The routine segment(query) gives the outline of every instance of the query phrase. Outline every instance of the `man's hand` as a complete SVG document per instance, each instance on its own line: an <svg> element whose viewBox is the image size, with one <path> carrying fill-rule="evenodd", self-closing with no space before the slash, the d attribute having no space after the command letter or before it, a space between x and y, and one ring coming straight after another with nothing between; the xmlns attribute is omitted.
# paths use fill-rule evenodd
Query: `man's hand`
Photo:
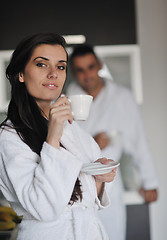
<svg viewBox="0 0 167 240"><path fill-rule="evenodd" d="M94 137L95 140L99 146L101 150L108 146L110 144L110 140L106 133L105 132L101 132L103 133L100 133L95 136Z"/></svg>
<svg viewBox="0 0 167 240"><path fill-rule="evenodd" d="M142 187L139 191L139 192L143 197L146 203L150 203L156 201L158 198L158 194L157 189L149 190L144 190Z"/></svg>

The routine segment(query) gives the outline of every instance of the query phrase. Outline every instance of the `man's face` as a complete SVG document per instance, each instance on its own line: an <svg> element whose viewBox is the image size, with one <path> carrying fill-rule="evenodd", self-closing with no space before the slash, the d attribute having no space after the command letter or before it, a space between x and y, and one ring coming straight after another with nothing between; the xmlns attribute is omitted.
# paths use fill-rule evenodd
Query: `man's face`
<svg viewBox="0 0 167 240"><path fill-rule="evenodd" d="M101 64L100 63L92 53L89 53L82 56L78 56L73 58L72 65L72 67L74 75L78 81L81 86L86 92L91 93L96 90L101 82L101 80L99 76L98 77L98 72L101 68Z"/></svg>

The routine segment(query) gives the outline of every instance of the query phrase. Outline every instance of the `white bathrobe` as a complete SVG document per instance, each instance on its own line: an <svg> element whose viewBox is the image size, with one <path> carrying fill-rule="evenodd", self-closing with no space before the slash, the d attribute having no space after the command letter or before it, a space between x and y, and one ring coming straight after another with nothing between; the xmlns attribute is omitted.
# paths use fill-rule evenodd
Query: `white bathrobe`
<svg viewBox="0 0 167 240"><path fill-rule="evenodd" d="M70 125L67 121L64 127L63 134L61 141L65 148L56 149L44 141L40 156L33 152L19 137L14 130L3 130L0 134L0 189L18 215L22 215L23 219L19 227L18 240L92 240L106 240L108 238L97 215L97 210L109 206L109 201L105 190L103 194L102 199L98 200L94 177L85 174L80 172L83 164L94 161L101 157L101 152L95 141L74 122ZM83 200L73 204L72 206L68 204L70 200L76 180L79 175L81 181L83 196Z"/></svg>
<svg viewBox="0 0 167 240"><path fill-rule="evenodd" d="M158 187L158 182L153 162L152 156L149 149L140 113L137 105L136 104L130 91L124 87L117 84L110 80L104 79L105 85L97 97L93 101L88 119L84 122L79 123L81 127L93 136L104 131L109 134L113 131L121 132L121 144L110 145L102 150L103 155L116 161L119 161L123 152L132 156L132 159L140 174L142 186L146 189L153 189ZM119 168L111 189L109 184L108 184L110 195L111 204L109 209L99 212L102 222L108 233L111 240L125 240L126 224L126 217L125 206L123 200L123 186ZM86 94L76 82L72 82L67 89L67 95L78 94Z"/></svg>

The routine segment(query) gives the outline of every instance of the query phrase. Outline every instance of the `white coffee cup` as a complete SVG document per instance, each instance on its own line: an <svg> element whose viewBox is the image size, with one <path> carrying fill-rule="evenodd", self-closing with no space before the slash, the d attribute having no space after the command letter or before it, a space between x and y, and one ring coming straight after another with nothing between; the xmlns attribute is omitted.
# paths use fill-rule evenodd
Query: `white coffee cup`
<svg viewBox="0 0 167 240"><path fill-rule="evenodd" d="M71 103L72 115L73 113L74 120L79 121L83 121L87 119L88 118L91 105L93 98L91 95L72 95L68 97L68 98Z"/></svg>
<svg viewBox="0 0 167 240"><path fill-rule="evenodd" d="M113 145L121 145L122 139L122 135L121 131L117 130L113 130L111 131L107 134L110 140L110 144Z"/></svg>

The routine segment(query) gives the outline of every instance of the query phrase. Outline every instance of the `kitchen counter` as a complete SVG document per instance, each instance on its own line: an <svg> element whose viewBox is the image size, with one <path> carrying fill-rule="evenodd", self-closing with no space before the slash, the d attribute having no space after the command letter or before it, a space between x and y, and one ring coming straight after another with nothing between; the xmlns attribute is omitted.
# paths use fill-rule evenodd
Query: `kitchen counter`
<svg viewBox="0 0 167 240"><path fill-rule="evenodd" d="M125 191L124 194L124 201L126 205L133 205L144 204L144 200L142 196L136 191Z"/></svg>

